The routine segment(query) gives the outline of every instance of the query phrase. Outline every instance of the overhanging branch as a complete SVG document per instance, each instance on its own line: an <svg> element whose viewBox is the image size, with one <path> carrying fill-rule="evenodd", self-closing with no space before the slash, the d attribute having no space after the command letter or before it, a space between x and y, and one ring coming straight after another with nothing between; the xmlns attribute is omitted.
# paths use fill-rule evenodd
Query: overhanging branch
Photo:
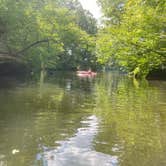
<svg viewBox="0 0 166 166"><path fill-rule="evenodd" d="M16 53L16 55L20 55L25 52L32 47L36 45L39 45L41 43L45 43L45 42L49 43L50 41L57 42L55 43L59 42L53 39L42 39L44 40L37 41L24 48Z"/></svg>
<svg viewBox="0 0 166 166"><path fill-rule="evenodd" d="M31 48L42 43L47 43L45 42L50 43L48 42L52 41L56 43L59 42L53 39L44 39L42 40L36 41L32 43L26 47L19 51L15 53L7 52L0 52L1 56L3 55L4 56L8 56L9 55L14 57L22 55L22 54Z"/></svg>

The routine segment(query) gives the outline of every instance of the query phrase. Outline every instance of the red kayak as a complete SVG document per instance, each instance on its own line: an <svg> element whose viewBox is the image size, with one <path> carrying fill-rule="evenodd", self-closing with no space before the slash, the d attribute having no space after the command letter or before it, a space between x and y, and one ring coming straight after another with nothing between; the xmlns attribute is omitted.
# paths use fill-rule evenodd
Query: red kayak
<svg viewBox="0 0 166 166"><path fill-rule="evenodd" d="M97 73L96 72L88 71L77 71L77 76L82 77L92 77L97 75Z"/></svg>

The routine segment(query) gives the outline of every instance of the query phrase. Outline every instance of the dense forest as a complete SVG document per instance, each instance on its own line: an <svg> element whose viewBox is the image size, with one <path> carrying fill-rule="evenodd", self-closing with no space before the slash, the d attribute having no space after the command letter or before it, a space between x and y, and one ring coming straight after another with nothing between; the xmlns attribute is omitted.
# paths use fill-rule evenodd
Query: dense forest
<svg viewBox="0 0 166 166"><path fill-rule="evenodd" d="M106 67L116 69L126 72L138 77L146 77L151 71L160 70L165 70L166 66L166 33L166 22L165 18L166 8L166 0L97 0L103 12L103 20L101 25L97 25L97 21L90 12L84 9L78 0L0 0L0 73L6 70L10 70L12 65L18 66L19 65L25 66L27 70L35 72L42 70L40 69L55 70L75 70L79 68L88 69L86 68L99 69Z"/></svg>
<svg viewBox="0 0 166 166"><path fill-rule="evenodd" d="M1 63L10 60L21 61L33 70L37 70L41 68L54 69L73 69L81 65L86 65L91 66L95 65L96 61L94 52L95 46L95 35L97 32L96 20L95 20L90 12L83 9L81 5L78 1L72 0L40 0L42 1L34 0L0 0L0 53Z"/></svg>
<svg viewBox="0 0 166 166"><path fill-rule="evenodd" d="M105 27L99 31L97 42L97 54L99 62L110 65L115 66L119 66L122 70L130 72L132 75L136 75L139 77L147 77L148 73L157 69L165 70L166 62L166 13L166 1L164 0L107 0L98 0L101 6L106 17L105 22Z"/></svg>

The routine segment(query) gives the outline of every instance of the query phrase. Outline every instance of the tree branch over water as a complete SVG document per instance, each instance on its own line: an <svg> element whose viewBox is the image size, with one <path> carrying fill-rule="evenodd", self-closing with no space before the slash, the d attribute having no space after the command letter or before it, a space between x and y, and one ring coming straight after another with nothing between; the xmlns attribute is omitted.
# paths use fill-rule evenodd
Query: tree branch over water
<svg viewBox="0 0 166 166"><path fill-rule="evenodd" d="M28 50L33 47L38 45L42 43L50 43L48 42L52 41L56 43L59 42L53 39L44 39L42 40L36 41L32 43L26 47L19 51L15 53L7 52L1 52L0 50L0 55L1 59L3 56L5 58L6 57L10 58L8 57L14 58L12 57L17 57L21 55Z"/></svg>

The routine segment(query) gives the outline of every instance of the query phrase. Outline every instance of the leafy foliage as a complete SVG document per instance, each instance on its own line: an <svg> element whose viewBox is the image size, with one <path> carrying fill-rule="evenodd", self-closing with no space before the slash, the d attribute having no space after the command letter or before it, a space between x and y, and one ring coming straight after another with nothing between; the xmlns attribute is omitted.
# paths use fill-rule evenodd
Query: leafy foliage
<svg viewBox="0 0 166 166"><path fill-rule="evenodd" d="M119 4L123 4L123 13L119 9L120 16L118 17L120 22L116 24L109 22L100 32L98 36L97 46L98 58L99 62L104 64L109 62L109 64L118 66L122 69L129 72L133 72L137 67L137 77L144 77L152 70L156 68L160 68L165 65L166 58L165 53L165 20L166 5L165 1L155 1L131 0L126 1L119 1ZM106 16L109 16L103 4L110 2L110 10L113 11L112 8L116 8L115 4L112 1L106 0L99 1L104 9ZM116 16L116 12L111 13Z"/></svg>
<svg viewBox="0 0 166 166"><path fill-rule="evenodd" d="M8 0L0 0L0 58L15 58L23 60L31 69L39 70L44 68L51 69L76 69L77 67L86 68L90 67L95 68L99 66L99 64L108 65L128 72L132 75L139 77L146 77L150 71L160 68L165 68L166 64L165 47L166 43L165 24L166 3L165 0L119 0L115 1L111 0L98 0L99 5L100 4L105 15L105 25L97 31L96 21L90 12L83 9L79 1L77 0L45 0L41 1L33 0L28 1Z"/></svg>
<svg viewBox="0 0 166 166"><path fill-rule="evenodd" d="M95 54L93 53L95 49L95 44L93 38L97 31L96 21L90 13L82 8L81 4L77 1L69 0L71 1L47 0L40 1L32 0L28 1L4 0L0 0L0 54L4 55L4 53L10 55L14 56L27 62L29 67L38 69L43 68L57 69L58 68L75 68L80 65L83 65L84 58L82 57L83 53L87 55L87 65L91 65L93 63L90 59L95 59Z"/></svg>

